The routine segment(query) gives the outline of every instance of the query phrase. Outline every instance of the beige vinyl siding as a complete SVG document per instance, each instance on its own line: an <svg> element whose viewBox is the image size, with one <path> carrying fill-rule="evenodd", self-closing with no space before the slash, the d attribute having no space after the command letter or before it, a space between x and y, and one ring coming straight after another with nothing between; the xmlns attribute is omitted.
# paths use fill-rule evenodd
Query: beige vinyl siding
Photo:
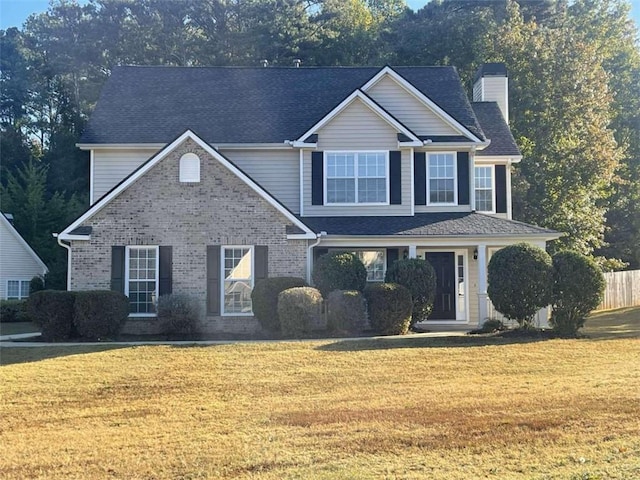
<svg viewBox="0 0 640 480"><path fill-rule="evenodd" d="M223 154L264 188L274 197L295 213L299 213L299 150L288 150L220 150Z"/></svg>
<svg viewBox="0 0 640 480"><path fill-rule="evenodd" d="M483 101L492 101L497 102L500 109L504 116L506 117L504 112L508 112L507 85L507 77L485 77L483 80Z"/></svg>
<svg viewBox="0 0 640 480"><path fill-rule="evenodd" d="M44 275L45 272L31 254L2 221L0 223L0 299L6 299L7 280L24 280L29 281L35 276L40 275Z"/></svg>
<svg viewBox="0 0 640 480"><path fill-rule="evenodd" d="M424 105L414 96L408 92L389 76L385 76L365 93L370 96L397 119L417 135L460 135L461 133L449 125L429 108Z"/></svg>
<svg viewBox="0 0 640 480"><path fill-rule="evenodd" d="M112 150L93 150L93 195L92 199L94 203L121 181L152 156L156 153L156 150L148 149L117 149Z"/></svg>
<svg viewBox="0 0 640 480"><path fill-rule="evenodd" d="M398 150L397 132L389 123L374 112L357 98L331 121L317 132L319 136L318 143L318 151L387 151ZM311 182L311 151L307 149L304 153L303 179L304 185L304 216L403 215L411 215L411 162L412 162L410 149L404 149L401 156L402 168L402 205L352 205L346 206L334 205L328 206L311 204L312 187Z"/></svg>

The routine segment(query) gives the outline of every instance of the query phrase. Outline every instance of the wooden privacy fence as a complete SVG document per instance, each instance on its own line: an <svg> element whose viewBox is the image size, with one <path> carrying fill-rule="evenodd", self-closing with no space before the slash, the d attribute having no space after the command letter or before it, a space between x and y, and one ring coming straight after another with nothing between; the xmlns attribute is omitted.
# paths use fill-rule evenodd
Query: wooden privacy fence
<svg viewBox="0 0 640 480"><path fill-rule="evenodd" d="M629 271L609 272L604 274L606 284L604 298L602 302L596 310L603 310L635 306L640 306L640 270Z"/></svg>

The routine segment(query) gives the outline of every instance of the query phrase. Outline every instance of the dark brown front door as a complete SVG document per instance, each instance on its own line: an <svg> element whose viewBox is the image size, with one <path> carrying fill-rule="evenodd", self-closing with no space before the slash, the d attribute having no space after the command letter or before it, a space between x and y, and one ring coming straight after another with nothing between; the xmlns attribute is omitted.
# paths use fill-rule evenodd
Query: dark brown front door
<svg viewBox="0 0 640 480"><path fill-rule="evenodd" d="M456 283L455 256L453 252L428 252L425 257L432 265L436 273L436 291L433 310L428 320L456 320Z"/></svg>

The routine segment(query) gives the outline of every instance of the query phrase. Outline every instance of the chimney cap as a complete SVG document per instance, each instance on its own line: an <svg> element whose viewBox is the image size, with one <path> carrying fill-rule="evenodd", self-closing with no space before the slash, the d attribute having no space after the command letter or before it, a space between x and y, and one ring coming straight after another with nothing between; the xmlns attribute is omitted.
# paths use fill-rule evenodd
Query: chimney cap
<svg viewBox="0 0 640 480"><path fill-rule="evenodd" d="M494 77L508 77L506 65L503 63L484 63L479 67L477 71L474 79L474 83L477 82L480 78L485 77L493 76Z"/></svg>

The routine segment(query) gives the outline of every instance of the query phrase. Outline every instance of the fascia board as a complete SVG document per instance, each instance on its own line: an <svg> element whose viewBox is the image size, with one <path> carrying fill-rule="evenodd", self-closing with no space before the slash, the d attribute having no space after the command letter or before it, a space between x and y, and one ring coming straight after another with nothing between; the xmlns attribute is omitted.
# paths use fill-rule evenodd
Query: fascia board
<svg viewBox="0 0 640 480"><path fill-rule="evenodd" d="M475 142L481 142L481 140L434 102L421 92L394 70L390 67L386 66L364 85L360 88L365 92L378 82L384 75L389 75L403 88L419 100L425 106L432 110L437 115L450 126L471 139Z"/></svg>
<svg viewBox="0 0 640 480"><path fill-rule="evenodd" d="M153 157L115 188L103 197L70 225L61 232L63 239L72 231L101 210L116 197L130 186L187 139L191 139L229 170L237 176L271 205L295 225L306 233L313 234L311 230L293 214L241 170L214 148L206 143L189 129Z"/></svg>
<svg viewBox="0 0 640 480"><path fill-rule="evenodd" d="M2 221L13 236L23 248L25 248L29 254L35 261L38 265L45 273L49 271L48 267L46 265L40 258L30 245L26 241L4 215L5 214L0 213L0 221Z"/></svg>
<svg viewBox="0 0 640 480"><path fill-rule="evenodd" d="M359 99L375 113L392 126L399 132L404 134L414 141L420 141L415 134L393 117L363 92L359 89L357 89L313 126L296 140L296 142L301 142L310 135L315 133L334 118L356 99Z"/></svg>

